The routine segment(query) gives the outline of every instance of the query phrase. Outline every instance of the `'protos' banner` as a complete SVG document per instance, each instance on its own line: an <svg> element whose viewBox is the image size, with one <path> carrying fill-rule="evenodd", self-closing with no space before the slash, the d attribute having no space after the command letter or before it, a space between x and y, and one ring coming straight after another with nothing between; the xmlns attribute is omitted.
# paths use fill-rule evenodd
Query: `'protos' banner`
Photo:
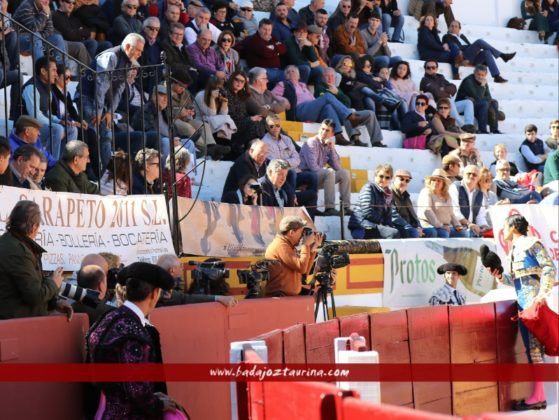
<svg viewBox="0 0 559 420"><path fill-rule="evenodd" d="M2 203L0 210L0 234L4 233L5 225L11 211L19 200L30 200L36 202L41 210L41 225L36 242L48 252L43 255L43 269L52 270L62 265L66 271L78 269L84 256L90 253L107 252L113 253L121 257L123 263L127 264L137 261L155 262L160 255L174 252L165 201L163 195L153 196L140 195L132 196L104 196L31 190L2 186L0 192Z"/></svg>
<svg viewBox="0 0 559 420"><path fill-rule="evenodd" d="M381 245L384 256L384 273L383 306L393 308L400 308L426 306L430 298L436 290L443 286L445 282L443 275L437 274L437 268L441 265L447 263L458 263L464 265L468 271L467 275L463 276L457 288L465 294L467 303L479 302L480 298L493 288L495 283L481 263L479 249L482 244L488 245L492 249L496 248L491 240L475 238L477 239L426 239L382 240Z"/></svg>

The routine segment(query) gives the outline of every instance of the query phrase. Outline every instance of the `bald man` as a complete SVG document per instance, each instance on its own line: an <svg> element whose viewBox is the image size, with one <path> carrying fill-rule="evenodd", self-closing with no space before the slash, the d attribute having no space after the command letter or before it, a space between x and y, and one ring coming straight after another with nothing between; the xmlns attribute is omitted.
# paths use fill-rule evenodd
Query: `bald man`
<svg viewBox="0 0 559 420"><path fill-rule="evenodd" d="M183 304L203 303L212 302L218 302L227 307L231 307L236 305L237 301L234 296L208 295L189 295L177 290L173 290L169 293L162 293L157 305L158 307L163 306L171 306ZM165 254L160 256L156 264L157 265L166 271L175 279L180 278L182 284L182 265L178 257L173 254Z"/></svg>
<svg viewBox="0 0 559 420"><path fill-rule="evenodd" d="M101 302L95 307L90 306L78 301L74 302L72 305L74 312L87 314L91 325L103 314L115 308L106 304L105 301L107 290L107 279L106 272L100 265L94 264L84 264L82 260L82 266L77 274L77 280L78 286L100 292L99 293L99 299ZM89 254L87 262L95 261L100 264L105 259L95 254ZM105 265L108 272L108 266L105 260ZM93 256L101 258L101 261L93 257Z"/></svg>
<svg viewBox="0 0 559 420"><path fill-rule="evenodd" d="M92 253L93 254L88 254L83 258L81 263L80 268L82 268L88 265L95 265L101 268L105 274L105 275L109 272L109 267L107 262L105 258L103 258L100 254L96 254Z"/></svg>

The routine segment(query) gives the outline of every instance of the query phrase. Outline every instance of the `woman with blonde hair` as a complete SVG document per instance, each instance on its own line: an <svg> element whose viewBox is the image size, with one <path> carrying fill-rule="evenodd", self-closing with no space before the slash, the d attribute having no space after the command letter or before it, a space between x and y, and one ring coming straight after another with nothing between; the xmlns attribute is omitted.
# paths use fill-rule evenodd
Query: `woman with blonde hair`
<svg viewBox="0 0 559 420"><path fill-rule="evenodd" d="M425 177L425 186L421 191L419 195L417 205L418 209L417 214L424 232L429 232L426 236L446 238L451 237L466 237L467 233L462 227L460 223L454 215L452 200L449 193L450 182L445 171L441 169L435 169L432 174Z"/></svg>
<svg viewBox="0 0 559 420"><path fill-rule="evenodd" d="M193 160L191 154L186 149L181 146L175 148L175 174L176 196L179 197L191 198L192 194L191 187L192 183L189 175L188 174L190 165ZM166 160L165 169L162 176L163 181L167 186L167 190L168 198L171 199L173 195L173 182L171 182L171 156L169 155Z"/></svg>

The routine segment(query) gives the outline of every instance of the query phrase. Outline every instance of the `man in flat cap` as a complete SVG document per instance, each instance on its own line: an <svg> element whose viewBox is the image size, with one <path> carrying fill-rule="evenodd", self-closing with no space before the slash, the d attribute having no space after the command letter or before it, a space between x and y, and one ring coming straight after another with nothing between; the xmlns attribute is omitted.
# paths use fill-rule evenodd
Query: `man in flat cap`
<svg viewBox="0 0 559 420"><path fill-rule="evenodd" d="M429 300L429 304L432 306L443 305L464 305L466 301L465 297L461 292L457 290L457 284L461 277L467 274L467 269L463 265L454 263L446 263L437 268L437 273L444 275L445 282L444 286L437 290Z"/></svg>
<svg viewBox="0 0 559 420"><path fill-rule="evenodd" d="M8 140L13 151L24 144L28 144L32 145L47 157L48 165L49 170L55 165L57 161L41 142L40 133L43 124L33 117L26 115L22 115L14 122L14 127L10 133Z"/></svg>
<svg viewBox="0 0 559 420"><path fill-rule="evenodd" d="M174 285L174 281L170 274L157 265L141 262L136 262L120 270L118 277L118 283L126 286L126 300L122 306L103 315L90 329L87 336L87 362L94 363L162 363L159 333L150 323L147 317L154 309L163 290L170 290ZM102 416L108 418L127 418L162 417L165 411L176 411L178 404L167 395L165 383L141 382L130 383L95 384L100 386L106 398L106 405Z"/></svg>
<svg viewBox="0 0 559 420"><path fill-rule="evenodd" d="M271 297L294 296L299 295L302 289L302 275L308 273L316 256L318 247L321 245L323 238L322 234L310 231L308 235L303 234L306 221L297 216L286 216L280 221L278 234L266 250L265 258L275 260L280 264L270 266L269 277L266 287L266 296ZM296 246L302 241L300 252L297 251Z"/></svg>

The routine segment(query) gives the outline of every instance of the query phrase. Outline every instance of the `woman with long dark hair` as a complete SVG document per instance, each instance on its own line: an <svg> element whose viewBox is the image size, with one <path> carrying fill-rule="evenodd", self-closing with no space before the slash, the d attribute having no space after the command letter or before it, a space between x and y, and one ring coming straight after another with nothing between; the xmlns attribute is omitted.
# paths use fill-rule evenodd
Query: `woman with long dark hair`
<svg viewBox="0 0 559 420"><path fill-rule="evenodd" d="M256 189L252 187L256 184L258 184L258 180L253 176L248 174L240 179L237 190L232 191L228 191L223 197L222 202L233 204L254 205L259 205L259 197L260 195Z"/></svg>
<svg viewBox="0 0 559 420"><path fill-rule="evenodd" d="M113 155L107 166L107 168L100 181L100 195L128 195L129 191L130 175L130 161L127 153L121 150L117 150Z"/></svg>
<svg viewBox="0 0 559 420"><path fill-rule="evenodd" d="M260 138L266 133L265 121L261 115L250 116L247 110L247 101L250 95L250 91L248 87L248 79L245 73L237 69L231 76L227 82L225 90L225 96L228 101L229 114L237 126L237 132L232 136L233 145L237 147L237 153L240 154L247 146L250 141L256 138Z"/></svg>
<svg viewBox="0 0 559 420"><path fill-rule="evenodd" d="M510 256L510 265L511 269L509 274L504 273L500 274L497 270L490 268L490 272L498 281L516 287L518 310L521 311L535 305L543 303L550 294L556 280L556 269L543 243L536 237L528 236L529 228L529 223L524 217L518 214L510 215L505 221L504 232L504 240L512 242L512 250ZM543 345L539 342L519 319L519 327L529 362L535 364L544 363L544 352ZM533 388L530 397L514 403L513 410L518 411L534 409L544 409L548 406L545 399L544 382L537 381L533 383Z"/></svg>

